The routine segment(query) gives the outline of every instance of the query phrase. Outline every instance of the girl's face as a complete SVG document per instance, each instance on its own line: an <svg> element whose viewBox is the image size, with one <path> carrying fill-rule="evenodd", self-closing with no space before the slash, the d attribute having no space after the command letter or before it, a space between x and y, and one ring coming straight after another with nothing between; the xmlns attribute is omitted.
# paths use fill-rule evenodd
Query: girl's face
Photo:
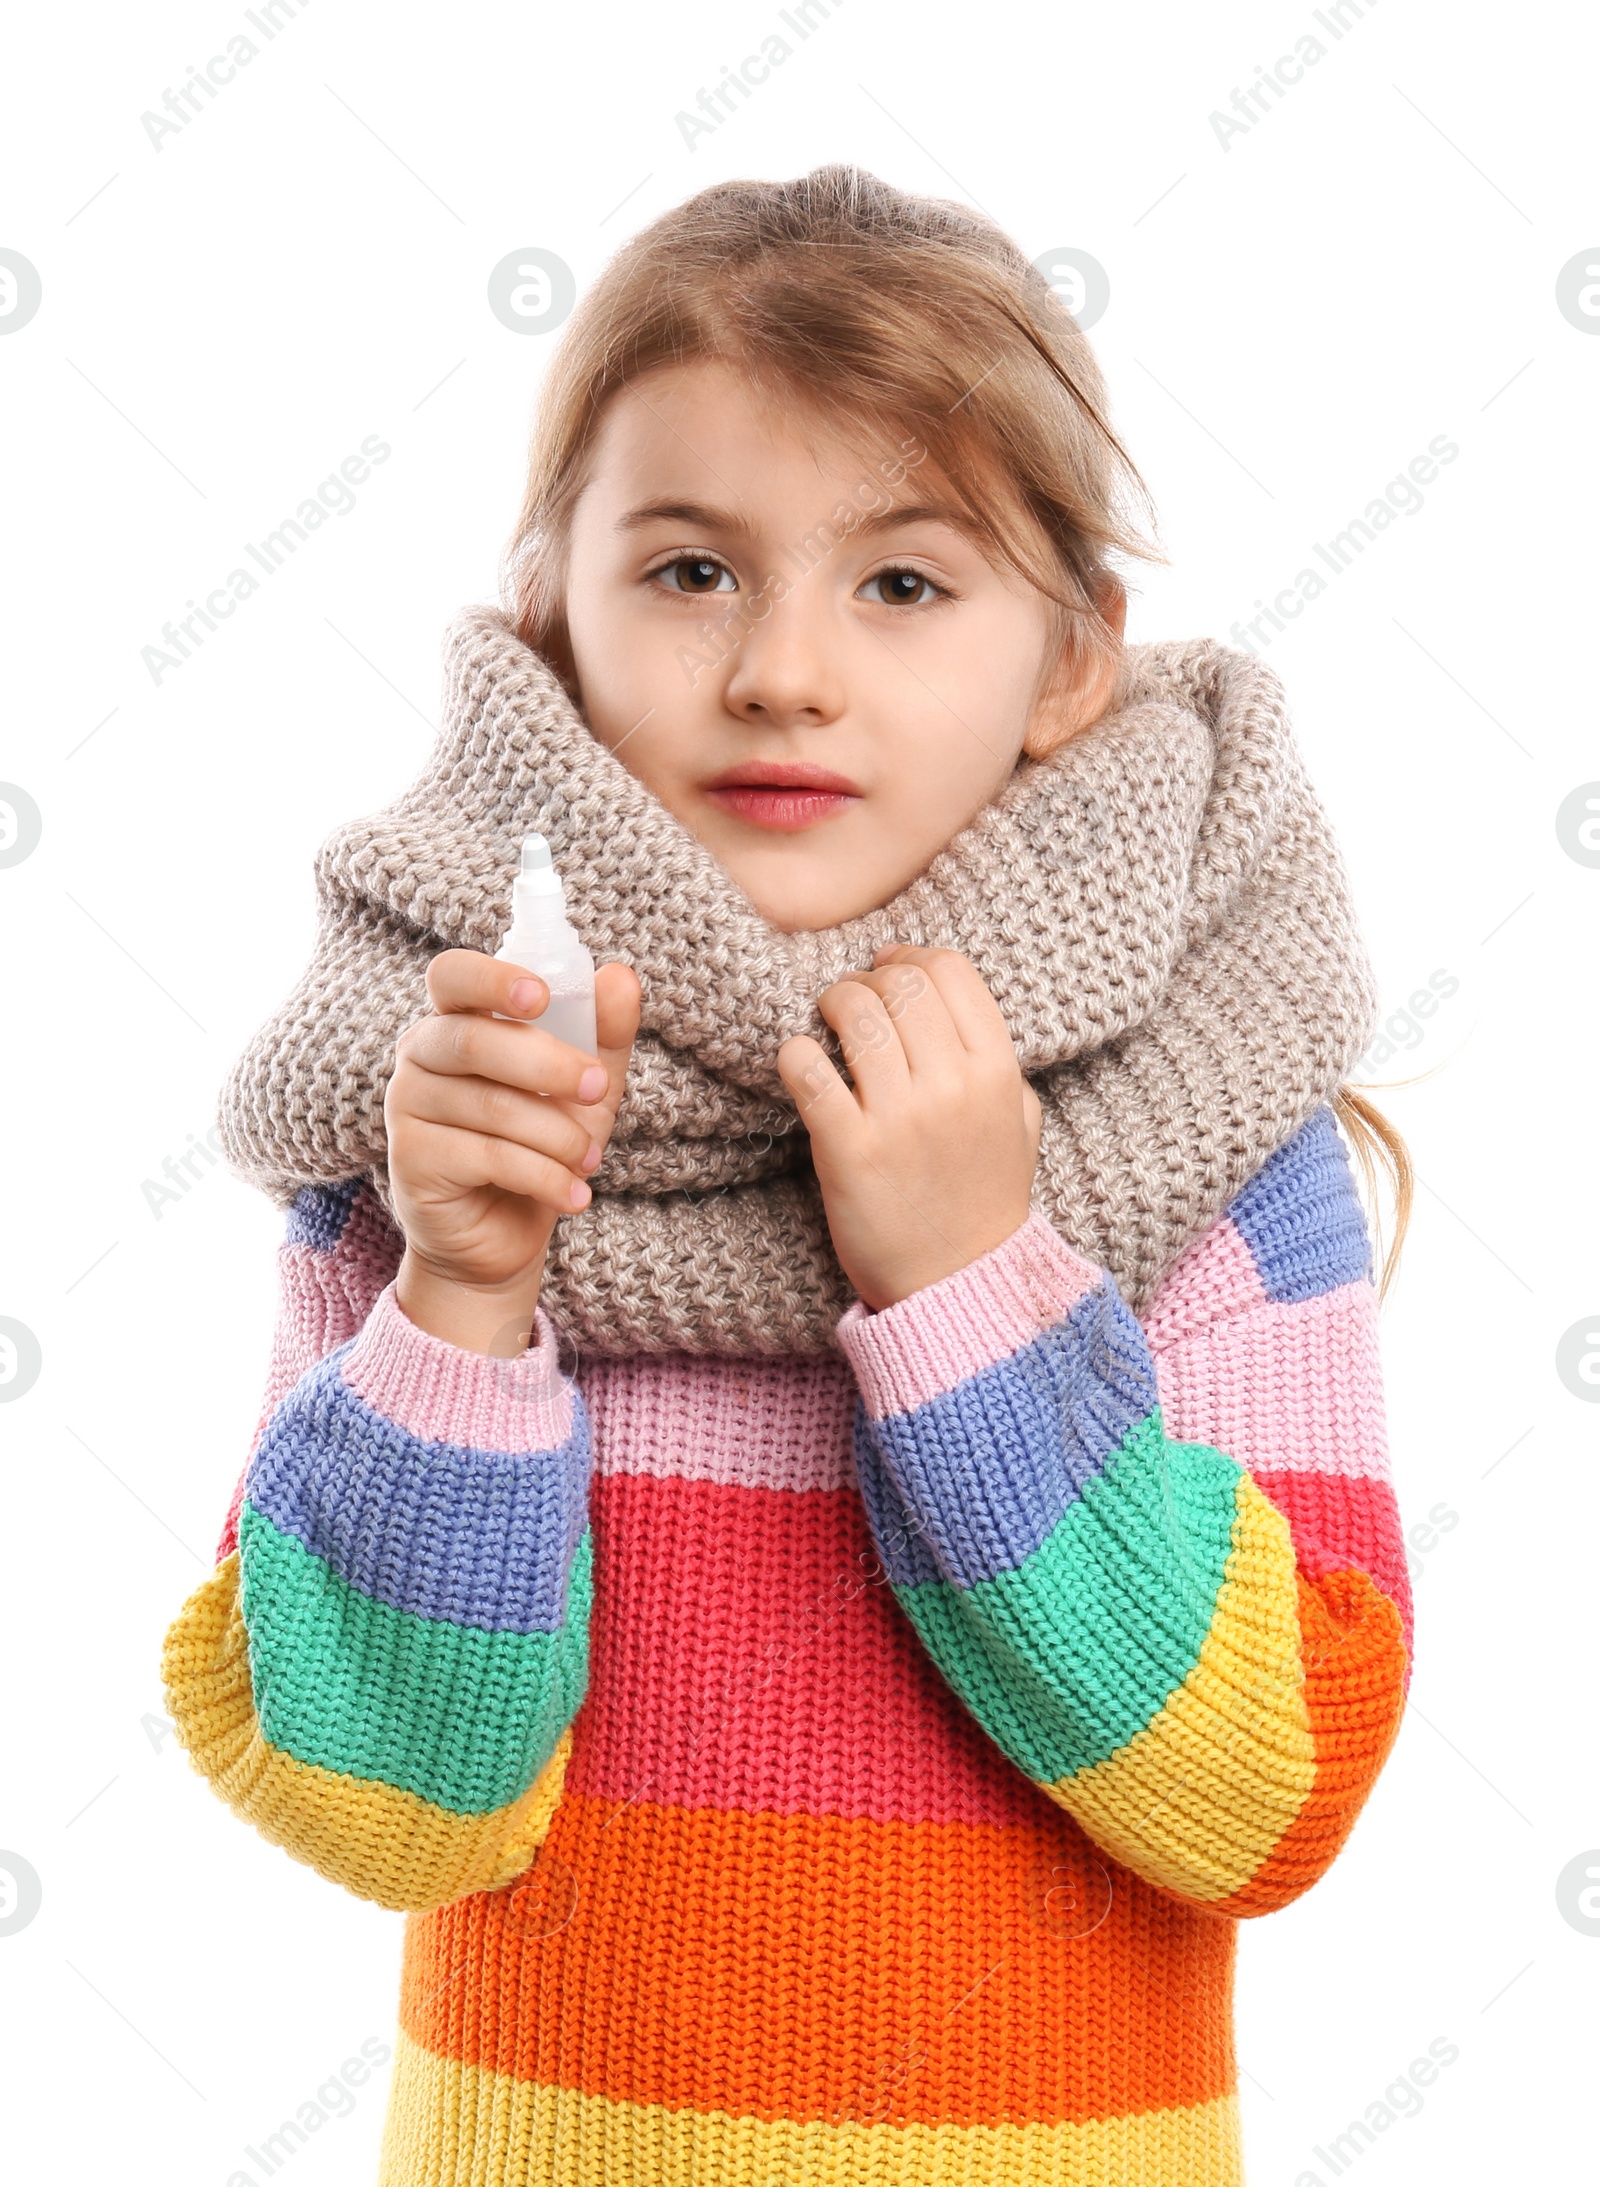
<svg viewBox="0 0 1600 2187"><path fill-rule="evenodd" d="M836 438L821 421L760 395L735 368L705 361L656 369L619 391L605 409L571 529L566 608L572 667L588 727L703 842L763 916L782 931L829 927L883 904L904 888L1001 788L1018 759L1052 648L1050 603L1018 576L985 560L917 444L886 430L881 447Z"/></svg>

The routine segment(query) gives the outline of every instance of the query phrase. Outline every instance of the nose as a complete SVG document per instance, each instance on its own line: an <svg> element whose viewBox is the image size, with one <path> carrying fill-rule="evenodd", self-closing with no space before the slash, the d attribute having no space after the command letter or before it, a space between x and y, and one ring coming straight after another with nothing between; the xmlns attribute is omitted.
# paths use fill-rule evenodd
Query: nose
<svg viewBox="0 0 1600 2187"><path fill-rule="evenodd" d="M840 718L845 706L845 683L839 665L839 633L830 633L821 589L803 582L790 586L782 599L771 597L777 588L769 583L764 595L770 603L765 614L756 613L757 602L753 600L724 686L723 701L728 711L751 726L780 729L825 727Z"/></svg>

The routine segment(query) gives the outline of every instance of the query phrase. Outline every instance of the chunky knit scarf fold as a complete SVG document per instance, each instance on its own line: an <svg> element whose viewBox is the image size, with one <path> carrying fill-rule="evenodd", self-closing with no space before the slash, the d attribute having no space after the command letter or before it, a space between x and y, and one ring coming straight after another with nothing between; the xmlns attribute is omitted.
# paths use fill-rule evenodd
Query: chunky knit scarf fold
<svg viewBox="0 0 1600 2187"><path fill-rule="evenodd" d="M303 1187L368 1175L390 1213L382 1104L399 1032L426 1009L426 962L445 946L499 947L523 833L543 832L565 883L569 918L600 961L626 959L642 980L643 1020L624 1102L588 1208L557 1226L541 1300L565 1337L590 1352L824 1353L852 1292L833 1254L803 1128L775 1067L782 1041L807 1030L838 1054L814 998L887 941L947 946L968 954L996 997L1044 1113L1034 1201L1070 1244L1109 1270L1136 1312L1183 1248L1331 1093L1372 1036L1378 1003L1337 846L1304 771L1276 676L1258 659L1204 640L1132 647L1127 696L1116 712L1042 762L1023 758L996 798L890 903L833 929L787 934L772 926L685 827L590 734L553 670L489 607L465 612L446 634L443 727L427 769L391 806L335 830L316 859L319 930L310 968L229 1074L218 1118L231 1165L283 1206Z"/></svg>

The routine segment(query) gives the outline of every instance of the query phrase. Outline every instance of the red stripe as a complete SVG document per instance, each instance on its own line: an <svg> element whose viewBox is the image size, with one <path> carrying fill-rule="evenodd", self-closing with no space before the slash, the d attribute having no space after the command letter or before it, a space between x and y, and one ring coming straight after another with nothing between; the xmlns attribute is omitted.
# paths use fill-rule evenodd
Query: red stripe
<svg viewBox="0 0 1600 2187"><path fill-rule="evenodd" d="M596 1798L750 1811L1004 1825L1036 1821L1052 1804L1001 1752L948 1687L896 1600L876 1558L858 1490L785 1492L639 1473L597 1478L590 1502L595 1554L589 1694L575 1722L568 1788Z"/></svg>
<svg viewBox="0 0 1600 2187"><path fill-rule="evenodd" d="M1412 1596L1394 1494L1388 1479L1294 1471L1252 1474L1259 1488L1288 1518L1298 1563L1308 1579L1320 1580L1335 1572L1351 1569L1366 1573L1399 1609L1408 1660L1412 1645Z"/></svg>

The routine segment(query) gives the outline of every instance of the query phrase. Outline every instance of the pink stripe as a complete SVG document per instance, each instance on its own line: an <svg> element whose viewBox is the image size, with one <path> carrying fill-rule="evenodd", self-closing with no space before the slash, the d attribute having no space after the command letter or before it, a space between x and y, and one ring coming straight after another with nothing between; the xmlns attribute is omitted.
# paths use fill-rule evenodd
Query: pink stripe
<svg viewBox="0 0 1600 2187"><path fill-rule="evenodd" d="M559 1368L559 1338L542 1308L536 1313L535 1344L514 1357L487 1357L426 1333L405 1316L392 1284L384 1289L341 1368L345 1384L375 1410L422 1441L436 1441L484 1451L531 1453L558 1449L571 1431L572 1411L569 1387Z"/></svg>
<svg viewBox="0 0 1600 2187"><path fill-rule="evenodd" d="M1031 1343L1106 1278L1103 1271L1071 1249L1036 1208L1005 1241L949 1276L874 1314L858 1298L836 1324L838 1340L853 1368L867 1413L877 1419L924 1404Z"/></svg>
<svg viewBox="0 0 1600 2187"><path fill-rule="evenodd" d="M351 1298L369 1300L396 1274L406 1244L402 1232L384 1211L368 1181L359 1191L334 1252L329 1257L343 1269Z"/></svg>
<svg viewBox="0 0 1600 2187"><path fill-rule="evenodd" d="M302 1245L279 1247L280 1305L268 1391L269 1411L310 1366L360 1330L380 1293L395 1277L404 1251L404 1238L373 1197L368 1185L357 1196L337 1245L329 1252Z"/></svg>
<svg viewBox="0 0 1600 2187"><path fill-rule="evenodd" d="M595 1479L589 1504L595 1552L589 1691L576 1723L567 1789L606 1798L729 1810L1012 1825L1038 1815L1046 1798L1006 1758L958 1700L900 1609L877 1561L858 1492L851 1490L790 1494L707 1481L616 1473Z"/></svg>
<svg viewBox="0 0 1600 2187"><path fill-rule="evenodd" d="M667 1353L583 1361L577 1378L592 1421L596 1472L705 1480L743 1488L791 1491L854 1489L851 1437L856 1392L850 1370L843 1358L726 1358Z"/></svg>
<svg viewBox="0 0 1600 2187"><path fill-rule="evenodd" d="M1167 1435L1178 1440L1203 1442L1232 1456L1253 1473L1301 1472L1389 1479L1385 1411L1379 1362L1375 1295L1370 1280L1363 1278L1303 1302L1283 1304L1269 1302L1165 1347L1156 1354L1157 1383Z"/></svg>
<svg viewBox="0 0 1600 2187"><path fill-rule="evenodd" d="M1221 1319L1269 1303L1251 1249L1230 1217L1223 1215L1183 1250L1161 1281L1141 1320L1154 1352Z"/></svg>
<svg viewBox="0 0 1600 2187"><path fill-rule="evenodd" d="M264 1400L246 1461L241 1469L215 1554L219 1563L237 1546L237 1524L249 1462L262 1431L276 1407L309 1368L361 1329L377 1297L393 1278L404 1250L404 1239L373 1199L368 1188L359 1193L337 1246L331 1251L285 1245L278 1249L278 1311L272 1337Z"/></svg>
<svg viewBox="0 0 1600 2187"><path fill-rule="evenodd" d="M1258 1487L1288 1518L1297 1558L1308 1579L1354 1568L1366 1573L1400 1610L1408 1655L1412 1645L1412 1598L1396 1503L1388 1483L1370 1478L1301 1472L1255 1474Z"/></svg>
<svg viewBox="0 0 1600 2187"><path fill-rule="evenodd" d="M267 1385L267 1410L274 1408L306 1371L336 1346L357 1334L394 1270L383 1273L377 1264L346 1265L337 1256L302 1246L285 1246L279 1249L279 1313L274 1335Z"/></svg>

